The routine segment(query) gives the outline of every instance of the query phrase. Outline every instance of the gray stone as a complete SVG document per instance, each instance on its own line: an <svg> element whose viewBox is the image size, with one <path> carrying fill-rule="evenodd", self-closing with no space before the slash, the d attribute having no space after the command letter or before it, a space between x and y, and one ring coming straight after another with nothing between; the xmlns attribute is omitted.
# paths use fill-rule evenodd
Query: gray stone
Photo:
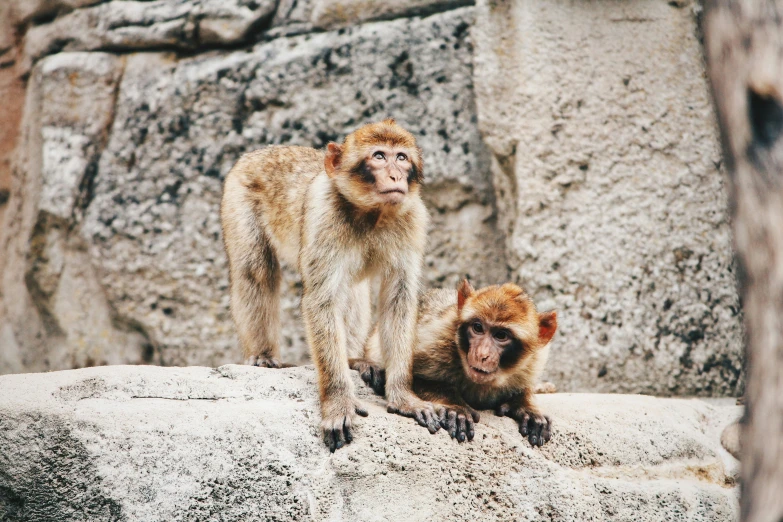
<svg viewBox="0 0 783 522"><path fill-rule="evenodd" d="M76 8L84 7L96 4L103 0L25 0L17 2L8 2L10 9L10 15L14 24L22 25L32 22L39 22L56 16L57 14L71 11Z"/></svg>
<svg viewBox="0 0 783 522"><path fill-rule="evenodd" d="M469 272L483 282L505 279L506 270L493 226L492 187L487 176L489 159L476 126L466 29L472 21L472 10L463 8L427 18L371 24L343 31L280 39L255 46L252 51L203 56L177 61L164 54L129 55L118 95L118 109L106 149L99 163L82 232L103 275L102 285L114 310L133 323L141 325L160 349L164 364L219 364L240 360L228 307L227 267L220 236L219 207L222 178L242 153L267 144L294 144L322 147L360 126L392 115L417 135L425 156L426 196L434 217L426 270L431 283L455 285L458 278ZM308 354L298 310L298 282L289 271L284 284L283 358L296 363L306 361ZM424 52L430 48L443 48L436 54Z"/></svg>
<svg viewBox="0 0 783 522"><path fill-rule="evenodd" d="M383 401L369 393L354 373L355 384L371 415L358 421L353 443L331 455L320 440L315 373L311 367L271 370L231 365L212 370L208 368L113 367L0 377L0 518L7 520L45 519L56 520L397 520L639 520L737 521L736 461L720 447L719 430L738 414L739 407L712 405L702 401L617 395L557 394L539 397L542 407L553 417L553 441L534 450L521 437L514 422L483 412L474 441L458 444L442 430L433 436L410 419L386 413Z"/></svg>
<svg viewBox="0 0 783 522"><path fill-rule="evenodd" d="M272 17L275 7L275 0L156 0L152 1L111 1L73 11L57 18L53 22L32 27L28 32L24 52L27 60L31 63L46 55L63 51L107 50L122 51L165 47L190 50L203 46L243 43L254 29Z"/></svg>
<svg viewBox="0 0 783 522"><path fill-rule="evenodd" d="M480 2L474 34L474 71L480 127L493 155L493 173L501 226L504 232L512 274L543 308L558 308L559 324L546 377L561 389L666 394L732 395L742 388L742 336L719 146L691 2L676 5L659 0L596 3L519 1Z"/></svg>
<svg viewBox="0 0 783 522"><path fill-rule="evenodd" d="M474 0L401 0L393 2L369 2L365 0L280 0L270 30L264 35L268 38L309 32L318 29L332 29L350 26L370 21L386 20L405 17L428 15L474 4Z"/></svg>
<svg viewBox="0 0 783 522"><path fill-rule="evenodd" d="M155 350L136 326L116 316L107 301L78 229L89 192L89 183L106 139L113 116L117 83L121 74L122 60L113 55L101 53L76 53L53 56L41 61L33 71L26 102L24 128L8 212L8 226L3 231L2 299L0 307L0 348L4 355L0 360L0 371L38 371L114 363L138 363L152 360Z"/></svg>
<svg viewBox="0 0 783 522"><path fill-rule="evenodd" d="M33 24L23 39L32 68L17 164L2 233L0 325L0 373L118 362L216 365L240 360L228 307L227 277L217 212L223 176L241 153L271 143L322 146L367 122L393 115L417 135L424 150L427 182L423 193L433 218L425 270L426 287L452 287L467 274L477 286L513 279L527 289L542 309L558 308L560 325L546 377L564 391L608 391L729 396L742 392L742 336L718 145L698 41L697 2L644 0L585 3L507 0L454 9L468 0L409 0L379 4L353 0L283 0L272 2L156 0L152 1L37 0L0 10L0 18ZM289 269L284 279L284 360L301 363L308 359L298 308L299 282ZM60 52L76 49L113 51L80 53ZM16 56L14 46L0 58Z"/></svg>

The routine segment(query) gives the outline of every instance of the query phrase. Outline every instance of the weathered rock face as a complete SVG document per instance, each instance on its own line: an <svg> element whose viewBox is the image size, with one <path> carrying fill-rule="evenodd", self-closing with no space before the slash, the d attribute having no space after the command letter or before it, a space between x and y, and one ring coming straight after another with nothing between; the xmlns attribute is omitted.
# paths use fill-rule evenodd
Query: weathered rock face
<svg viewBox="0 0 783 522"><path fill-rule="evenodd" d="M719 149L692 11L658 1L596 4L524 1L479 8L479 20L473 32L480 125L495 158L493 171L512 274L541 303L560 309L560 332L548 371L549 377L574 388L607 391L647 390L659 394L690 392L729 393L736 388L741 369L739 307L735 286Z"/></svg>
<svg viewBox="0 0 783 522"><path fill-rule="evenodd" d="M554 418L553 440L541 449L531 449L519 434L515 422L483 412L474 441L458 444L441 431L433 436L409 419L385 413L383 402L355 380L362 400L369 405L370 417L359 420L353 443L331 456L320 440L315 375L312 368L269 370L230 365L213 370L205 368L114 367L0 377L0 430L0 516L5 520L94 520L334 520L650 520L733 521L737 519L736 461L719 446L720 429L738 415L739 407L712 405L699 400L663 399L641 396L561 394L539 397L542 407Z"/></svg>
<svg viewBox="0 0 783 522"><path fill-rule="evenodd" d="M13 11L28 26L19 59L31 71L14 179L3 238L0 372L33 371L118 362L216 365L240 360L228 309L227 267L221 244L218 209L223 178L240 154L268 143L325 146L364 123L392 116L415 133L424 151L427 182L424 194L433 219L425 270L426 286L453 286L467 273L477 286L513 279L526 287L543 308L558 307L560 321L548 377L563 390L640 391L663 394L733 395L741 386L741 336L717 145L696 34L696 21L690 4L651 0L595 5L531 1L479 3L475 8L460 0L410 0L368 10L368 3L354 0L261 2L157 0L153 2L51 0ZM289 270L284 280L283 359L305 363L307 350L298 310L298 279Z"/></svg>

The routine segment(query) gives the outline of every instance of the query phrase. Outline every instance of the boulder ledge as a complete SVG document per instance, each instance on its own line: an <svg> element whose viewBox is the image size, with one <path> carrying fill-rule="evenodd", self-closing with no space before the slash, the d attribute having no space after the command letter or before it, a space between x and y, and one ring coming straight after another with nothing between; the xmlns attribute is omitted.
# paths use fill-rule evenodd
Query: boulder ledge
<svg viewBox="0 0 783 522"><path fill-rule="evenodd" d="M277 370L228 365L217 368L189 367L116 366L0 377L0 519L5 520L463 520L647 520L732 521L738 518L737 462L720 447L720 430L739 415L741 409L728 400L664 399L638 395L562 394L539 396L541 405L554 421L553 441L533 450L519 434L514 421L484 411L473 442L458 444L442 431L433 436L409 419L385 413L384 402L370 393L354 374L358 394L369 407L370 417L359 419L353 443L331 456L320 440L315 372L311 366Z"/></svg>

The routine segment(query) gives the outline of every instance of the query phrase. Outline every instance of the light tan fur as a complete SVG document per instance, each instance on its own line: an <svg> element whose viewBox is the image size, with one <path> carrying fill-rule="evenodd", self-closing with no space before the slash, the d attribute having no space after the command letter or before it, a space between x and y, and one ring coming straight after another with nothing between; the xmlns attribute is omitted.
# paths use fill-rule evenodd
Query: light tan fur
<svg viewBox="0 0 783 522"><path fill-rule="evenodd" d="M342 145L331 143L325 152L303 147L272 146L243 155L226 177L221 208L224 240L230 267L231 307L246 363L272 367L279 367L279 309L280 261L298 267L303 283L302 310L314 363L318 372L324 434L343 437L336 432L345 430L345 442L350 442L350 429L355 413L366 414L355 398L347 361L349 357L360 357L371 326L369 279L376 276L381 280L379 310L381 351L388 378L386 393L390 410L409 416L435 417L432 405L420 400L412 393L411 355L417 309L417 299L428 217L419 193L422 169L421 154L412 135L391 120L364 126L348 136ZM373 166L378 149L391 155L383 167ZM381 188L404 186L405 193L385 193Z"/></svg>

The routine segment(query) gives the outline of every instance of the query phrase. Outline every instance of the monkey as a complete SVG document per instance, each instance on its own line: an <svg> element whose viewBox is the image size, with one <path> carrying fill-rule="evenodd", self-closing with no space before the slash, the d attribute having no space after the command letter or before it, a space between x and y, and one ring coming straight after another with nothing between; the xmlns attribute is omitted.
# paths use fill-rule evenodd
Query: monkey
<svg viewBox="0 0 783 522"><path fill-rule="evenodd" d="M247 365L280 368L280 331L279 312L281 261L297 268L302 280L301 308L312 358L317 371L324 442L332 452L351 442L355 415L366 416L368 411L356 399L347 359L360 355L371 328L370 278L379 277L379 342L386 371L385 391L388 411L413 418L434 433L441 427L433 406L412 393L412 354L421 274L429 216L419 193L423 178L423 156L413 135L391 119L363 126L347 136L341 144L330 142L324 150L295 146L270 146L243 155L226 175L221 203L221 216L224 244L229 263L230 308Z"/></svg>
<svg viewBox="0 0 783 522"><path fill-rule="evenodd" d="M520 433L534 446L541 446L551 439L551 419L540 411L532 398L536 390L555 391L550 383L537 384L537 380L546 363L550 343L557 328L557 311L539 313L531 299L519 286L510 283L483 288L476 291L465 278L457 290L430 290L421 297L417 326L417 339L413 356L414 391L423 399L434 403L443 428L459 442L474 439L474 424L481 420L478 410L493 409L497 415L510 417L517 421ZM374 332L366 344L364 358L352 360L352 366L375 392L382 392L385 378L383 367L377 356L377 337Z"/></svg>

